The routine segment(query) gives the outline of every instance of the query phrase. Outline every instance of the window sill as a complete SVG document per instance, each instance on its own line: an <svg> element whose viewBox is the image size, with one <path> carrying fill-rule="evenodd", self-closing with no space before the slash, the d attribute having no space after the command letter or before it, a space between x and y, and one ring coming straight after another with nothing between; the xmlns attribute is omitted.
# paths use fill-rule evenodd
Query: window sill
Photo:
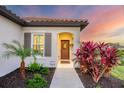
<svg viewBox="0 0 124 93"><path fill-rule="evenodd" d="M36 56L37 59L44 59L53 58L51 57L46 57ZM33 57L31 55L29 58L33 59Z"/></svg>

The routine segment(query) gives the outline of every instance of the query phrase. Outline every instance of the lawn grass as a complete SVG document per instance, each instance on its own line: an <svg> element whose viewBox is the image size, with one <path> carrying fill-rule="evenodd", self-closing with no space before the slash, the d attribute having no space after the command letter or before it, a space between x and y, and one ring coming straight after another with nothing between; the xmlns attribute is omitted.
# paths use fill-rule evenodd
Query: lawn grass
<svg viewBox="0 0 124 93"><path fill-rule="evenodd" d="M124 81L124 66L120 66L120 65L116 67L112 70L111 74L112 76L122 80Z"/></svg>

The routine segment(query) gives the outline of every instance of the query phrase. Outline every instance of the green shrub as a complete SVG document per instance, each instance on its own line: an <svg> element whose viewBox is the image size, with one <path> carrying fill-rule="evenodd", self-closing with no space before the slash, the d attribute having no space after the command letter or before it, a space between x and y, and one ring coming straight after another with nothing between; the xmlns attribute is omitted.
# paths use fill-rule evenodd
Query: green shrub
<svg viewBox="0 0 124 93"><path fill-rule="evenodd" d="M98 84L97 83L96 88L101 88L101 86L102 85Z"/></svg>
<svg viewBox="0 0 124 93"><path fill-rule="evenodd" d="M49 68L47 67L45 67L41 69L40 72L42 74L43 74L47 75L49 72Z"/></svg>
<svg viewBox="0 0 124 93"><path fill-rule="evenodd" d="M118 55L120 59L120 64L118 65L124 65L124 50L118 50Z"/></svg>
<svg viewBox="0 0 124 93"><path fill-rule="evenodd" d="M122 58L123 56L124 58L124 50L118 50L118 56Z"/></svg>
<svg viewBox="0 0 124 93"><path fill-rule="evenodd" d="M124 60L121 60L120 66L121 65L123 65L124 67Z"/></svg>
<svg viewBox="0 0 124 93"><path fill-rule="evenodd" d="M26 84L28 88L43 88L47 86L47 81L43 78L42 78L40 74L35 74L33 79L30 79L26 81Z"/></svg>
<svg viewBox="0 0 124 93"><path fill-rule="evenodd" d="M42 65L35 62L33 63L32 63L28 66L28 70L32 71L33 72L40 71L40 70L42 66Z"/></svg>

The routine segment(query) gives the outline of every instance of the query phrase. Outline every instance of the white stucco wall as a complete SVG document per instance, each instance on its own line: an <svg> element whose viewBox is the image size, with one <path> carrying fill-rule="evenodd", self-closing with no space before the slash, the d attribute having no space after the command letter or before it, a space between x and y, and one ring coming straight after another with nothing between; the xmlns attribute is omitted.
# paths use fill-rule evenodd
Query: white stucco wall
<svg viewBox="0 0 124 93"><path fill-rule="evenodd" d="M21 42L22 42L22 30L21 26L20 26L13 22L7 19L0 15L0 72L0 76L2 76L16 69L17 68L18 68L20 63L18 58L13 58L15 57L8 59L2 58L1 56L3 51L5 51L5 50L1 45L1 44L5 42L8 43L12 41L13 40L17 40Z"/></svg>
<svg viewBox="0 0 124 93"><path fill-rule="evenodd" d="M23 33L32 33L36 32L47 33L51 33L52 35L52 56L50 57L41 57L43 58L39 57L38 59L39 63L44 64L44 66L52 67L56 67L57 66L58 58L58 51L59 53L58 48L58 34L64 32L69 32L73 34L74 36L74 40L73 53L75 53L77 48L79 47L80 35L80 28L78 27L24 27L23 29ZM31 62L32 58L31 57L26 59L26 63L27 65ZM74 59L74 56L73 57Z"/></svg>

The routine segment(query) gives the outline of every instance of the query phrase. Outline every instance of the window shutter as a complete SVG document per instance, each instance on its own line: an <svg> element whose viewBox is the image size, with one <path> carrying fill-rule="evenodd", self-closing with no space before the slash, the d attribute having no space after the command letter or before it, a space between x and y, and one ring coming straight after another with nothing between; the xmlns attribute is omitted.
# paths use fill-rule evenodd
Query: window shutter
<svg viewBox="0 0 124 93"><path fill-rule="evenodd" d="M50 57L51 55L51 51L52 45L51 41L52 37L51 39L51 33L45 33L45 55L46 57Z"/></svg>
<svg viewBox="0 0 124 93"><path fill-rule="evenodd" d="M27 48L31 48L31 33L24 33L24 47Z"/></svg>

